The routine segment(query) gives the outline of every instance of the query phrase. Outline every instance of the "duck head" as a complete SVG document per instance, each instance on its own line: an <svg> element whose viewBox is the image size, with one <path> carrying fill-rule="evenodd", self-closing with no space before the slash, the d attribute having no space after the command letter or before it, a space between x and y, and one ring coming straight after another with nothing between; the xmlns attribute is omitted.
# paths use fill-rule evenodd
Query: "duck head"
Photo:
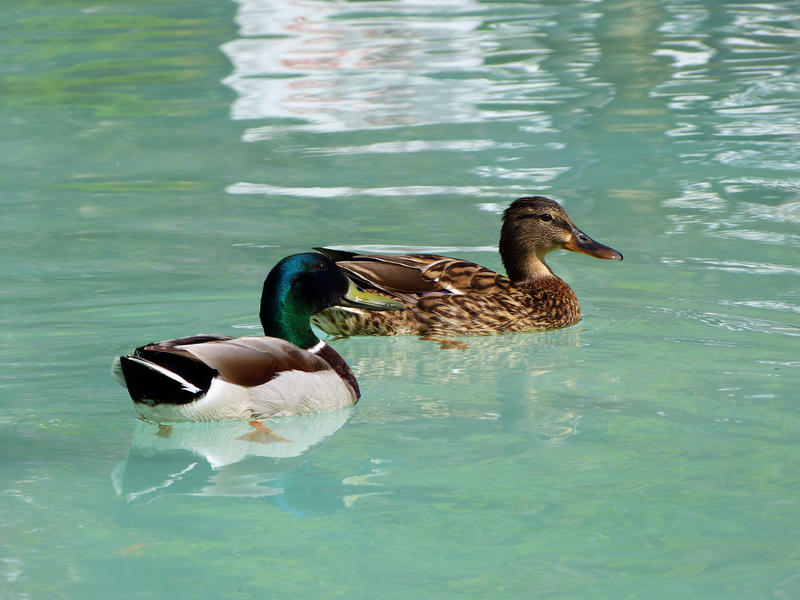
<svg viewBox="0 0 800 600"><path fill-rule="evenodd" d="M303 348L309 348L320 341L312 332L309 322L311 315L334 305L357 307L372 310L401 310L405 307L400 302L367 292L357 287L331 259L322 254L310 252L290 255L278 262L269 273L264 283L261 302L260 319L266 335L285 339Z"/></svg>
<svg viewBox="0 0 800 600"><path fill-rule="evenodd" d="M561 249L587 254L601 259L622 260L622 254L611 248L596 241L575 226L566 212L557 202L542 196L517 198L504 212L499 249L503 263L510 278L514 281L528 281L553 274L543 259L547 253Z"/></svg>

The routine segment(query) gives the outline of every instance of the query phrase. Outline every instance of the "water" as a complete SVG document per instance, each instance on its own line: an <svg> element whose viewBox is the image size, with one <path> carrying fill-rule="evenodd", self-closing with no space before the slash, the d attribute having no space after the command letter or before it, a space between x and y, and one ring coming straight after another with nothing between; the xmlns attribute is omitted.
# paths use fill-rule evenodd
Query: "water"
<svg viewBox="0 0 800 600"><path fill-rule="evenodd" d="M321 598L794 598L800 595L798 389L800 318L800 193L797 4L663 0L586 2L238 2L77 4L61 1L4 6L0 109L2 319L0 445L0 598L316 597ZM136 420L126 393L107 375L110 358L143 342L199 332L253 334L262 277L281 256L321 244L385 250L425 248L462 256L497 269L498 212L512 199L533 192L558 198L585 232L625 254L623 264L562 252L549 262L581 298L584 321L563 331L470 340L466 351L444 350L413 338L340 340L331 343L351 362L365 395L352 411L286 420L273 428L293 442L257 446L238 441L242 424L175 427L169 436Z"/></svg>

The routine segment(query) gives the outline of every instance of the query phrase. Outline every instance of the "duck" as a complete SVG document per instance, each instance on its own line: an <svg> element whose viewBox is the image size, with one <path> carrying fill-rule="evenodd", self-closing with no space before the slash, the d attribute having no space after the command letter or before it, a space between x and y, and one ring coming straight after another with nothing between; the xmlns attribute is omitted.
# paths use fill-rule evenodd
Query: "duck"
<svg viewBox="0 0 800 600"><path fill-rule="evenodd" d="M360 397L360 390L354 374L342 356L315 334L310 325L311 314L336 305L368 310L403 310L404 306L396 300L358 289L332 259L320 253L306 252L285 257L272 268L263 284L260 313L264 336L235 337L203 334L151 343L137 347L133 353L117 357L112 364L112 372L127 390L141 419L153 423L247 419L257 429L265 418L332 411L355 405Z"/></svg>
<svg viewBox="0 0 800 600"><path fill-rule="evenodd" d="M401 302L407 309L401 312L369 313L357 308L333 306L312 316L312 323L328 334L343 337L361 335L416 335L439 342L455 335L482 335L555 329L573 325L581 320L579 301L571 287L553 272L544 259L550 252L563 249L603 259L623 260L621 253L592 239L575 225L559 203L542 195L517 198L503 212L499 251L506 276L468 260L431 254L404 254L394 255L366 254L321 247L314 249L333 259L347 275L364 289Z"/></svg>

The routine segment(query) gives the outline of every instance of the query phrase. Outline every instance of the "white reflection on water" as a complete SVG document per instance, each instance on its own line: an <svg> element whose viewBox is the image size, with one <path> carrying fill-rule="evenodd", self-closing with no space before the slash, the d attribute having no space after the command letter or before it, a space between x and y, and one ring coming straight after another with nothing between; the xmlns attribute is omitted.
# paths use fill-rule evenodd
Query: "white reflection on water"
<svg viewBox="0 0 800 600"><path fill-rule="evenodd" d="M683 182L682 196L667 199L661 202L664 207L681 210L680 214L671 214L666 217L674 225L665 232L669 235L685 234L690 226L699 226L707 236L723 239L737 239L765 244L780 245L800 245L800 236L791 225L800 222L800 204L794 199L774 205L751 202L737 202L726 199L709 182L691 183ZM725 180L725 194L731 194L746 192L750 182L747 177L737 180ZM759 187L766 188L779 186L779 182L773 180L769 182L763 181ZM726 264L726 260L719 263Z"/></svg>
<svg viewBox="0 0 800 600"><path fill-rule="evenodd" d="M781 245L789 243L796 243L800 242L800 236L793 234L786 234L753 230L751 229L742 229L741 228L722 231L714 232L715 237L726 238L732 238L771 244Z"/></svg>
<svg viewBox="0 0 800 600"><path fill-rule="evenodd" d="M720 304L724 305L739 306L745 306L755 308L763 308L767 309L791 312L800 313L800 305L789 304L784 302L780 302L769 300L747 300L743 301L721 300Z"/></svg>
<svg viewBox="0 0 800 600"><path fill-rule="evenodd" d="M365 154L430 152L447 151L472 152L498 148L511 149L522 146L519 144L495 142L497 141L476 139L474 140L415 140L374 143L361 146L353 146L326 148L312 148L306 151L310 154Z"/></svg>
<svg viewBox="0 0 800 600"><path fill-rule="evenodd" d="M521 121L519 127L528 132L556 132L550 108L588 93L591 103L602 104L611 98L611 88L590 72L602 55L593 31L602 13L577 9L568 47L575 58L558 65L548 65L555 52L548 32L558 27L557 12L548 5L535 3L508 11L508 15L499 18L488 5L471 0L429 3L402 2L357 3L306 1L240 0L237 16L241 37L220 47L234 66L233 73L223 81L238 94L231 108L232 119L265 119L273 122L246 131L243 141L261 141L283 131L332 132L438 124L478 123L493 120ZM573 81L587 81L590 90L575 91Z"/></svg>
<svg viewBox="0 0 800 600"><path fill-rule="evenodd" d="M652 53L656 56L666 56L672 59L674 68L703 65L707 64L716 52L714 49L699 41L685 40L681 41L670 42L679 48L661 48Z"/></svg>
<svg viewBox="0 0 800 600"><path fill-rule="evenodd" d="M772 206L768 206L761 204L749 203L743 204L743 213L746 217L760 219L775 221L782 223L788 221L796 223L800 223L800 201L791 201Z"/></svg>
<svg viewBox="0 0 800 600"><path fill-rule="evenodd" d="M782 144L768 144L762 143L758 150L752 149L728 150L717 153L714 157L720 164L746 168L757 163L761 169L782 170L800 170L800 163L796 159L794 150L786 147ZM764 145L770 149L771 158L767 158L763 155L767 149ZM729 186L728 190L732 190L735 186Z"/></svg>
<svg viewBox="0 0 800 600"><path fill-rule="evenodd" d="M690 184L683 191L681 197L668 199L663 202L663 206L674 208L692 209L696 210L709 211L719 210L725 207L727 203L719 194L711 190L711 186L708 182Z"/></svg>
<svg viewBox="0 0 800 600"><path fill-rule="evenodd" d="M470 1L429 8L398 3L369 19L362 18L373 8L364 5L356 14L352 5L334 2L268 2L256 0L242 0L237 17L244 38L225 43L221 48L234 65L234 73L223 82L236 91L239 97L232 106L232 118L237 119L292 119L311 124L315 131L337 131L427 123L458 122L479 119L482 111L477 106L491 84L485 77L455 78L441 75L455 71L468 72L483 68L484 48L476 31L483 21L467 12L481 7ZM425 14L446 9L453 14L447 19ZM257 140L263 132L250 132L248 140Z"/></svg>
<svg viewBox="0 0 800 600"><path fill-rule="evenodd" d="M242 182L226 187L226 192L232 194L255 194L296 196L322 198L332 198L362 196L396 197L421 196L455 194L467 196L495 196L507 198L508 191L525 192L529 189L524 186L505 186L504 188L475 186L415 186L371 188L337 187L289 187Z"/></svg>
<svg viewBox="0 0 800 600"><path fill-rule="evenodd" d="M720 328L730 331L742 331L784 335L795 337L800 336L800 328L796 325L777 321L724 313L705 311L697 311L685 309L677 309L666 307L651 308L651 310L668 314L682 321L695 321L708 326Z"/></svg>
<svg viewBox="0 0 800 600"><path fill-rule="evenodd" d="M478 175L484 177L495 177L500 179L525 180L535 184L545 183L550 181L569 170L569 167L537 168L519 168L511 169L494 165L495 166L484 166L474 169L473 172Z"/></svg>
<svg viewBox="0 0 800 600"><path fill-rule="evenodd" d="M160 427L139 421L136 426L127 459L119 464L112 475L112 481L118 495L123 496L127 502L148 501L170 493L210 496L268 496L283 493L282 487L267 484L277 479L282 469L260 459L286 459L298 457L339 430L352 416L352 408L334 412L266 420L264 424L276 435L262 435L245 421L231 421L207 423L183 423Z"/></svg>
<svg viewBox="0 0 800 600"><path fill-rule="evenodd" d="M689 257L679 259L663 258L661 263L668 264L681 264L685 262L690 262L699 265L700 268L741 273L770 275L789 274L800 275L800 268L795 266L745 261L726 260L714 258Z"/></svg>
<svg viewBox="0 0 800 600"><path fill-rule="evenodd" d="M792 178L782 178L778 177L769 179L760 177L745 176L745 177L726 179L722 181L726 186L726 191L735 192L742 192L747 190L763 188L782 191L796 191L800 190L800 179Z"/></svg>

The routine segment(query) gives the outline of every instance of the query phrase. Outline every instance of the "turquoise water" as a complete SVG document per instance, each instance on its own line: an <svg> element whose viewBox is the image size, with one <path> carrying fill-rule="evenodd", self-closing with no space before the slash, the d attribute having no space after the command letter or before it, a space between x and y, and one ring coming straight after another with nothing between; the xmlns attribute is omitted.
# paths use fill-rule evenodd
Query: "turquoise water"
<svg viewBox="0 0 800 600"><path fill-rule="evenodd" d="M120 598L231 597L320 598L795 598L800 596L800 449L797 405L800 382L800 46L797 4L665 0L582 2L343 2L256 0L180 3L120 1L95 6L59 0L3 6L0 72L0 244L2 279L0 394L0 598ZM561 252L549 261L581 298L584 321L556 332L471 339L463 352L411 338L333 340L359 377L364 398L353 410L272 423L291 443L267 445L238 442L242 423L176 426L168 437L136 419L130 400L107 372L112 357L144 342L200 332L246 335L256 331L260 284L271 265L285 255L322 244L387 251L421 248L458 255L498 269L499 212L511 199L537 192L560 200L581 229L626 255L622 264Z"/></svg>

